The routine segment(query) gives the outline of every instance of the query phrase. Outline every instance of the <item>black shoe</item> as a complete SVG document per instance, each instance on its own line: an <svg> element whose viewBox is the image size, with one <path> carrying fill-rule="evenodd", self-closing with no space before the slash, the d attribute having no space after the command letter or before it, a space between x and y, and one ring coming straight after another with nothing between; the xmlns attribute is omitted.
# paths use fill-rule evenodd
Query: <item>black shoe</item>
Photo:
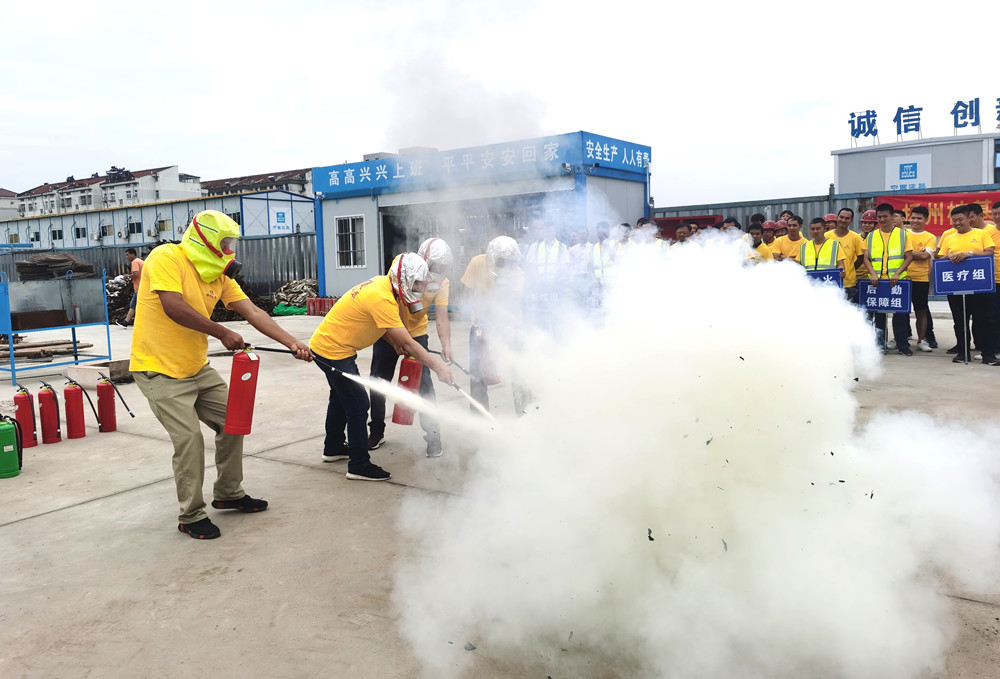
<svg viewBox="0 0 1000 679"><path fill-rule="evenodd" d="M178 530L187 534L191 537L197 539L213 539L221 536L221 530L208 518L203 519L189 524L178 524Z"/></svg>
<svg viewBox="0 0 1000 679"><path fill-rule="evenodd" d="M372 433L368 439L368 450L374 450L378 448L384 441L384 434L376 434Z"/></svg>
<svg viewBox="0 0 1000 679"><path fill-rule="evenodd" d="M955 356L952 360L953 363L964 363L965 359L963 355L960 354Z"/></svg>
<svg viewBox="0 0 1000 679"><path fill-rule="evenodd" d="M947 350L946 353L949 354L958 354L961 350L960 346L956 345ZM932 344L932 348L934 348L933 346Z"/></svg>
<svg viewBox="0 0 1000 679"><path fill-rule="evenodd" d="M938 343L935 337L932 333L928 333L926 339L930 347L934 349L938 348Z"/></svg>
<svg viewBox="0 0 1000 679"><path fill-rule="evenodd" d="M906 347L907 348L900 348L898 351L899 354L906 356L912 356L913 354L912 350L910 348Z"/></svg>
<svg viewBox="0 0 1000 679"><path fill-rule="evenodd" d="M982 363L985 365L995 366L1000 365L1000 361L995 355L991 354L985 354L985 352L982 356Z"/></svg>
<svg viewBox="0 0 1000 679"><path fill-rule="evenodd" d="M382 481L387 480L391 477L390 473L373 464L369 464L354 471L349 470L346 474L346 479L376 481Z"/></svg>
<svg viewBox="0 0 1000 679"><path fill-rule="evenodd" d="M235 509L242 512L251 513L265 511L268 506L267 501L253 498L245 494L243 497L236 500L212 500L211 507L218 509Z"/></svg>
<svg viewBox="0 0 1000 679"><path fill-rule="evenodd" d="M343 442L340 452L328 454L325 450L322 456L323 462L334 462L349 459L347 443Z"/></svg>
<svg viewBox="0 0 1000 679"><path fill-rule="evenodd" d="M128 324L127 324L123 321L119 319L114 320L115 324L121 327L127 327Z"/></svg>

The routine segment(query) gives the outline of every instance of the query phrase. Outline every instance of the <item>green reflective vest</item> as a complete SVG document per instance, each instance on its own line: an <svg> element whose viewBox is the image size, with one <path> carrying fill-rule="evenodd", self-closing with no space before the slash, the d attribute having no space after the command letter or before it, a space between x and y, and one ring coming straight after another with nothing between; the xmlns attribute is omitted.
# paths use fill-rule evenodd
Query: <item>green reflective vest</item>
<svg viewBox="0 0 1000 679"><path fill-rule="evenodd" d="M839 254L839 243L831 239L826 239L818 251L811 240L800 246L800 256L799 260L807 269L816 270L820 270L833 269L837 268L837 261Z"/></svg>
<svg viewBox="0 0 1000 679"><path fill-rule="evenodd" d="M867 245L870 259L876 272L880 276L892 276L902 265L905 259L905 231L897 227L890 232L888 243L888 249L885 250L880 228L867 235ZM898 277L905 279L908 273L904 271Z"/></svg>

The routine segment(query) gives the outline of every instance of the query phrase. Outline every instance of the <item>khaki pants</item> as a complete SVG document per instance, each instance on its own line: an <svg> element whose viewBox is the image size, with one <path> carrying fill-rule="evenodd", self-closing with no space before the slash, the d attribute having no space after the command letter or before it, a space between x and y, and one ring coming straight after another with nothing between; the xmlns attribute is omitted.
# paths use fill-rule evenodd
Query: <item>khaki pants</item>
<svg viewBox="0 0 1000 679"><path fill-rule="evenodd" d="M242 462L243 436L227 434L223 432L229 388L217 372L207 365L191 378L177 379L153 372L133 372L136 384L147 399L152 411L169 435L174 448L173 465L177 496L180 509L179 522L185 524L196 522L207 517L202 491L205 465L204 440L200 429L199 420L215 431L217 480L214 485L214 499L221 500L239 499L245 495L241 484L243 476Z"/></svg>

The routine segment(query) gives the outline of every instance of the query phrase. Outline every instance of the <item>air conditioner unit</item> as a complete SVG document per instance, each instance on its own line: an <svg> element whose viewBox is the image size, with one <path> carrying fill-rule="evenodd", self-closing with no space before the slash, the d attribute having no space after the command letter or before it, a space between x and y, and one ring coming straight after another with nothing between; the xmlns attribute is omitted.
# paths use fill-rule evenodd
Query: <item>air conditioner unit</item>
<svg viewBox="0 0 1000 679"><path fill-rule="evenodd" d="M146 234L150 237L155 237L158 233L156 229L148 229Z"/></svg>
<svg viewBox="0 0 1000 679"><path fill-rule="evenodd" d="M122 238L122 232L117 232L117 236L118 238Z"/></svg>
<svg viewBox="0 0 1000 679"><path fill-rule="evenodd" d="M91 239L95 241L100 241L101 237L100 232L96 232L91 235Z"/></svg>

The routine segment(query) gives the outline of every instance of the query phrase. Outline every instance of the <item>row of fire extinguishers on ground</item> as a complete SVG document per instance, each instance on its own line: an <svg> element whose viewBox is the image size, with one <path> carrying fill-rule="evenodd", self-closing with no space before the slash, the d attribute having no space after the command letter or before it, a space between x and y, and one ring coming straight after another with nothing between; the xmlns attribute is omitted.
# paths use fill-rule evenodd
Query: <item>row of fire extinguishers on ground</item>
<svg viewBox="0 0 1000 679"><path fill-rule="evenodd" d="M23 449L37 446L39 433L43 444L60 443L62 436L59 396L51 385L42 380L42 388L37 392L38 410L36 419L35 400L27 389L20 387L14 397L15 417L0 415L0 478L9 478L18 474L23 465ZM85 410L82 400L85 396L90 405L98 424L98 431L104 433L117 431L117 423L115 397L119 398L131 417L135 417L117 388L103 373L99 373L100 379L97 384L97 408L88 394L76 381L69 379L63 393L67 438L76 439L86 436Z"/></svg>

